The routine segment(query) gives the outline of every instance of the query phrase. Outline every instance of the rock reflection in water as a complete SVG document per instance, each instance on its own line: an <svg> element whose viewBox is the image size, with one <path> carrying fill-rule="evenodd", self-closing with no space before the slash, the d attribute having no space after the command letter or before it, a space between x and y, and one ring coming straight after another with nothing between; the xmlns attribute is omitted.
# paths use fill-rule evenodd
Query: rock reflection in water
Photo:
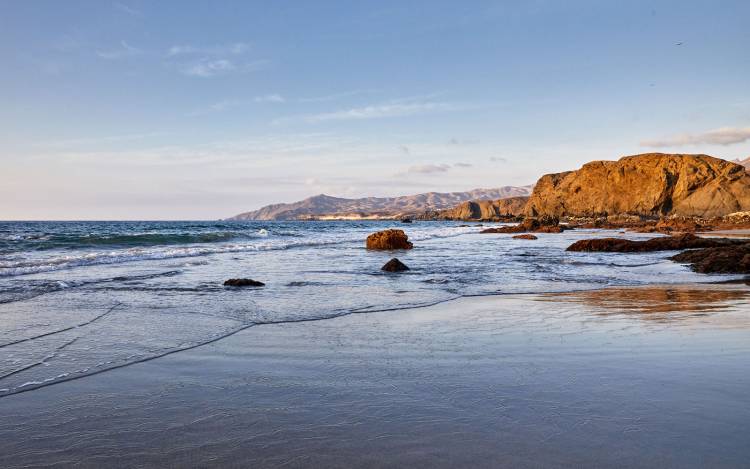
<svg viewBox="0 0 750 469"><path fill-rule="evenodd" d="M623 315L637 315L640 319L662 321L681 320L712 315L725 312L750 312L750 290L746 286L734 285L709 285L705 286L687 285L629 287L542 295L538 300L581 304L598 316Z"/></svg>

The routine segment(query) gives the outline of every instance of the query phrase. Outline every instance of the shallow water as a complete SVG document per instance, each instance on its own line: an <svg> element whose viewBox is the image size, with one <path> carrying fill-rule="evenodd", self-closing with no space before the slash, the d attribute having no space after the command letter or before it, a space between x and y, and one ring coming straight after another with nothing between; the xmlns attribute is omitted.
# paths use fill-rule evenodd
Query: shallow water
<svg viewBox="0 0 750 469"><path fill-rule="evenodd" d="M348 314L437 303L462 296L519 293L569 292L615 286L722 281L735 277L698 275L665 259L673 253L620 254L602 253L568 253L563 249L576 240L596 236L650 237L646 235L595 230L539 235L539 241L515 240L509 235L480 235L476 226L460 227L458 223L419 222L408 225L390 222L2 222L0 230L0 398L181 351L210 342L260 324L316 320ZM409 252L375 252L364 250L364 238L372 231L393 227L406 230L416 247ZM268 284L262 289L226 289L221 282L230 277L250 277ZM413 269L397 276L379 271L380 266L395 255Z"/></svg>
<svg viewBox="0 0 750 469"><path fill-rule="evenodd" d="M601 288L576 292L463 298L430 307L343 316L330 320L255 326L211 345L109 373L0 399L0 467L347 467L672 468L745 468L750 457L750 289L741 284L686 285Z"/></svg>

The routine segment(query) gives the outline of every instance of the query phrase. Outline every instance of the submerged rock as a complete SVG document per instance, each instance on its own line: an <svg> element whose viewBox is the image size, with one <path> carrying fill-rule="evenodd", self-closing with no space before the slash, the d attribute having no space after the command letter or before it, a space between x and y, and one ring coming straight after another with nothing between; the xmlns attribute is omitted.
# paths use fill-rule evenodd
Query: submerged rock
<svg viewBox="0 0 750 469"><path fill-rule="evenodd" d="M747 241L718 238L701 238L692 234L683 234L678 236L662 237L654 238L643 241L636 241L618 238L606 238L579 240L567 248L567 251L590 252L648 252L653 251L676 250L730 246L742 244Z"/></svg>
<svg viewBox="0 0 750 469"><path fill-rule="evenodd" d="M409 267L404 264L397 258L393 258L384 265L381 270L389 272L400 272L410 270Z"/></svg>
<svg viewBox="0 0 750 469"><path fill-rule="evenodd" d="M236 278L234 279L229 279L224 282L224 286L243 287L248 286L257 287L261 287L266 285L262 282L247 278Z"/></svg>
<svg viewBox="0 0 750 469"><path fill-rule="evenodd" d="M691 264L691 269L697 272L702 273L750 274L750 242L745 242L744 244L731 246L715 247L686 251L671 257L670 259L676 262Z"/></svg>
<svg viewBox="0 0 750 469"><path fill-rule="evenodd" d="M532 240L536 240L539 238L538 237L532 234L519 234L521 235L517 235L513 236L513 239L519 239Z"/></svg>
<svg viewBox="0 0 750 469"><path fill-rule="evenodd" d="M366 240L366 245L367 249L384 250L409 249L413 249L413 244L408 241L408 237L403 230L389 229L390 230L379 231L368 236Z"/></svg>

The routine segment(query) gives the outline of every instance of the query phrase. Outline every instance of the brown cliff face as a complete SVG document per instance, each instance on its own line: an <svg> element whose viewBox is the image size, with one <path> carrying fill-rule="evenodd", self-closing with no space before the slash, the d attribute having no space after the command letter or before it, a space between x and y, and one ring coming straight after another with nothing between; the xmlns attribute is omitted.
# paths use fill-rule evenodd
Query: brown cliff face
<svg viewBox="0 0 750 469"><path fill-rule="evenodd" d="M529 197L523 196L506 198L495 200L486 200L470 201L464 202L452 208L429 213L424 215L423 218L446 220L491 220L518 216L523 214L527 202Z"/></svg>
<svg viewBox="0 0 750 469"><path fill-rule="evenodd" d="M648 216L674 215L708 217L722 216L730 213L750 210L750 176L741 165L705 155L687 155L652 153L625 157L617 161L596 161L585 164L580 170L544 175L536 184L525 211L528 216L550 215L563 216L591 217L626 214Z"/></svg>

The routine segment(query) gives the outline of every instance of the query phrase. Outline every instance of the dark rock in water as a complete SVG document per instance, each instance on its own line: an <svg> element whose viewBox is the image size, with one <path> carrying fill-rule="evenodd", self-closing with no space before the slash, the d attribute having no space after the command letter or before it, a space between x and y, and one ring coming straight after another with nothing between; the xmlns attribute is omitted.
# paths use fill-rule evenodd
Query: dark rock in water
<svg viewBox="0 0 750 469"><path fill-rule="evenodd" d="M746 243L746 241L729 239L715 238L701 238L691 234L685 234L678 236L653 238L645 241L635 241L618 238L607 238L580 240L568 247L566 251L593 252L643 252L705 248L728 246L732 246Z"/></svg>
<svg viewBox="0 0 750 469"><path fill-rule="evenodd" d="M686 251L671 257L670 259L676 262L691 264L692 270L701 273L749 274L750 274L750 242L746 242L745 244L732 246L715 247Z"/></svg>
<svg viewBox="0 0 750 469"><path fill-rule="evenodd" d="M404 264L397 258L393 258L384 265L381 270L389 272L400 272L410 270L409 267Z"/></svg>
<svg viewBox="0 0 750 469"><path fill-rule="evenodd" d="M401 218L401 223L412 223L412 220L409 218L403 218L402 220Z"/></svg>
<svg viewBox="0 0 750 469"><path fill-rule="evenodd" d="M537 240L538 238L537 236L530 234L519 234L521 235L517 235L513 236L513 239L518 239L533 240Z"/></svg>
<svg viewBox="0 0 750 469"><path fill-rule="evenodd" d="M367 249L387 250L406 249L413 249L413 244L408 241L408 237L403 230L390 229L370 234L366 240L366 245Z"/></svg>
<svg viewBox="0 0 750 469"><path fill-rule="evenodd" d="M488 228L480 231L481 234L498 234L517 233L527 231L519 225L513 226L507 226L491 228Z"/></svg>
<svg viewBox="0 0 750 469"><path fill-rule="evenodd" d="M566 228L559 224L559 218L555 216L545 215L541 217L537 218L526 217L520 224L513 226L507 226L485 229L479 233L522 233L526 232L549 233L562 233Z"/></svg>
<svg viewBox="0 0 750 469"><path fill-rule="evenodd" d="M242 287L246 286L259 287L265 286L265 284L261 282L246 278L237 278L235 279L230 279L224 282L224 286Z"/></svg>

